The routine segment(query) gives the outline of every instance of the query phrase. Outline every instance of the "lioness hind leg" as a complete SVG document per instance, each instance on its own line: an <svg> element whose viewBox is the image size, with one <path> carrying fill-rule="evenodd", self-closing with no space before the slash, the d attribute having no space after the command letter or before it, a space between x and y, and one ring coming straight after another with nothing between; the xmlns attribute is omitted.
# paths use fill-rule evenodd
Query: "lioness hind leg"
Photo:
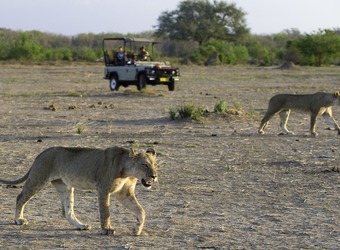
<svg viewBox="0 0 340 250"><path fill-rule="evenodd" d="M274 114L275 113L272 113L268 111L267 111L262 120L261 121L258 131L258 133L262 134L264 133L264 129L266 128L268 124L270 119L271 119Z"/></svg>
<svg viewBox="0 0 340 250"><path fill-rule="evenodd" d="M129 188L124 188L119 192L115 194L118 201L120 201L125 207L131 211L137 216L137 220L138 222L135 229L134 230L134 234L138 236L139 235L140 235L143 229L145 220L145 212L144 210L137 200L134 191L134 187L127 187Z"/></svg>
<svg viewBox="0 0 340 250"><path fill-rule="evenodd" d="M15 223L18 225L22 225L27 226L28 222L23 216L25 206L29 200L33 198L35 194L39 192L46 184L45 182L40 183L35 181L33 181L29 178L26 182L21 192L17 197L16 205L15 218Z"/></svg>
<svg viewBox="0 0 340 250"><path fill-rule="evenodd" d="M261 121L258 131L261 134L265 133L264 132L264 130L268 124L269 120L276 114L279 112L280 112L282 105L278 102L277 98L273 97L269 102L268 108L262 120Z"/></svg>
<svg viewBox="0 0 340 250"><path fill-rule="evenodd" d="M69 187L61 180L54 180L56 181L52 181L53 186L55 187L59 194L61 199L62 206L62 210L63 214L70 223L76 227L81 230L86 230L90 229L90 226L82 223L77 219L74 213L74 189Z"/></svg>
<svg viewBox="0 0 340 250"><path fill-rule="evenodd" d="M15 223L18 225L22 225L27 226L28 224L28 223L27 219L24 218L23 214L25 206L27 203L34 195L29 195L23 191L17 196L16 208L15 217Z"/></svg>
<svg viewBox="0 0 340 250"><path fill-rule="evenodd" d="M279 115L280 117L280 126L282 129L285 135L286 134L295 134L287 129L287 125L289 117L291 111L288 109L289 110L284 110L280 111Z"/></svg>

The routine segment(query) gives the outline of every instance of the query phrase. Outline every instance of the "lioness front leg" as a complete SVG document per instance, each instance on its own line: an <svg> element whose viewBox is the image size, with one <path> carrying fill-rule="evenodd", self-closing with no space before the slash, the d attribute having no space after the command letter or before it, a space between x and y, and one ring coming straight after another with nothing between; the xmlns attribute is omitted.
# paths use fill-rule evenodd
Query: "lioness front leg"
<svg viewBox="0 0 340 250"><path fill-rule="evenodd" d="M77 228L81 230L89 230L91 227L80 222L76 217L74 211L74 188L70 188L61 180L54 180L56 181L52 181L52 183L58 192L60 196L62 205L62 212L66 219L73 225Z"/></svg>
<svg viewBox="0 0 340 250"><path fill-rule="evenodd" d="M323 114L323 116L326 120L327 123L331 125L338 131L338 135L340 135L340 128L337 122L332 115L332 110L330 106Z"/></svg>
<svg viewBox="0 0 340 250"><path fill-rule="evenodd" d="M124 188L119 192L115 194L118 201L120 201L125 207L131 211L137 216L137 220L138 222L135 229L134 230L134 234L138 236L139 235L140 235L144 226L145 218L145 212L144 210L137 200L134 191L134 187L130 187L128 188Z"/></svg>
<svg viewBox="0 0 340 250"><path fill-rule="evenodd" d="M287 125L289 117L291 111L289 109L287 110L283 110L279 113L280 121L280 126L283 131L284 134L294 134L293 132L288 130L287 127Z"/></svg>
<svg viewBox="0 0 340 250"><path fill-rule="evenodd" d="M115 234L115 230L111 227L110 220L110 212L109 208L110 204L110 194L106 192L103 193L99 192L98 192L98 196L99 206L100 217L102 233L106 235L113 235Z"/></svg>

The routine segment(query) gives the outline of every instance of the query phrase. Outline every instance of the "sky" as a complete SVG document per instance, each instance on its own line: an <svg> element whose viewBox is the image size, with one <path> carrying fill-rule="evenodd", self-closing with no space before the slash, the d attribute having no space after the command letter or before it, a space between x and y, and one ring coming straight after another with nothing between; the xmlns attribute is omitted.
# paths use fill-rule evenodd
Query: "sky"
<svg viewBox="0 0 340 250"><path fill-rule="evenodd" d="M83 33L108 33L113 32L125 34L130 33L140 33L146 31L153 31L158 19L162 12L175 10L183 0L0 0L0 27L18 31L29 31L34 30L71 36ZM316 32L321 29L329 29L340 28L340 0L227 0L226 3L234 3L246 13L247 26L252 34L275 34L288 29L297 29L302 33L309 33Z"/></svg>

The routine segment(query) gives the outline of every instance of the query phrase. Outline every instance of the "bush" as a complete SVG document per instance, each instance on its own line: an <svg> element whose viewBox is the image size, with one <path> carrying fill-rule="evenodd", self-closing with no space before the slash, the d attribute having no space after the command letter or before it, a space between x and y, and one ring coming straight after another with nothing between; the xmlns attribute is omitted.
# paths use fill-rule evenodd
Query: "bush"
<svg viewBox="0 0 340 250"><path fill-rule="evenodd" d="M35 61L42 60L44 59L43 48L34 38L31 34L24 32L19 35L19 36L15 38L10 49L8 56L10 59L27 60L31 60Z"/></svg>
<svg viewBox="0 0 340 250"><path fill-rule="evenodd" d="M321 66L324 64L329 64L337 60L340 56L340 36L333 31L329 30L320 30L319 32L312 34L308 34L294 41L294 46L296 46L304 56L303 61L302 59L302 64L308 64L312 63L315 66Z"/></svg>
<svg viewBox="0 0 340 250"><path fill-rule="evenodd" d="M217 113L223 114L224 113L238 113L243 110L241 104L239 100L234 100L233 105L231 106L227 105L225 101L222 100L215 104L214 108L214 112Z"/></svg>
<svg viewBox="0 0 340 250"><path fill-rule="evenodd" d="M214 112L219 113L225 113L227 109L227 105L226 105L225 101L221 101L223 100L219 101L216 105L215 103L214 110Z"/></svg>
<svg viewBox="0 0 340 250"><path fill-rule="evenodd" d="M45 59L51 61L59 60L68 61L72 61L72 52L70 49L66 48L57 48L53 49L49 48L44 50L45 52Z"/></svg>
<svg viewBox="0 0 340 250"><path fill-rule="evenodd" d="M201 107L195 107L194 104L190 103L188 103L184 105L185 106L170 109L169 113L172 120L176 120L182 118L189 118L193 120L200 121L202 118L204 114L204 109Z"/></svg>
<svg viewBox="0 0 340 250"><path fill-rule="evenodd" d="M213 65L220 64L244 64L248 62L250 58L249 53L248 55L248 50L245 46L241 45L235 45L231 43L221 40L211 39L195 50L191 56L190 55L190 60L193 62L201 65L205 63L214 53L218 53L218 58L213 63Z"/></svg>
<svg viewBox="0 0 340 250"><path fill-rule="evenodd" d="M245 47L241 45L235 45L231 47L228 55L227 56L228 60L228 64L236 65L237 64L246 64L250 59L250 57L248 53L248 49Z"/></svg>
<svg viewBox="0 0 340 250"><path fill-rule="evenodd" d="M73 51L73 59L76 60L94 61L95 61L99 58L95 50L92 49L87 47L81 47L79 48L74 48Z"/></svg>

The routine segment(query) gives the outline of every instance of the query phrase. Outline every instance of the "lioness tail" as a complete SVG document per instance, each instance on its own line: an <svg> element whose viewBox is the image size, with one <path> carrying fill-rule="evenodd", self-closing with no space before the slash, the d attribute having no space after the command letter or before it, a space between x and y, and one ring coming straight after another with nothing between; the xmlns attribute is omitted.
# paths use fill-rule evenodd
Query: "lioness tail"
<svg viewBox="0 0 340 250"><path fill-rule="evenodd" d="M13 185L22 183L27 180L27 179L29 175L30 171L29 171L25 174L26 175L21 178L13 181L5 180L0 179L0 184Z"/></svg>

